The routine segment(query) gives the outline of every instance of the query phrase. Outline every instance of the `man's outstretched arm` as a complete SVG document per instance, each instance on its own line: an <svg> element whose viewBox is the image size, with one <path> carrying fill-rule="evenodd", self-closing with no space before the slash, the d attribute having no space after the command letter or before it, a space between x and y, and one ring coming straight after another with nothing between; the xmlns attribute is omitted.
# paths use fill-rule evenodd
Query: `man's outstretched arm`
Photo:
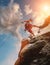
<svg viewBox="0 0 50 65"><path fill-rule="evenodd" d="M39 26L35 25L32 26L35 27L39 28Z"/></svg>

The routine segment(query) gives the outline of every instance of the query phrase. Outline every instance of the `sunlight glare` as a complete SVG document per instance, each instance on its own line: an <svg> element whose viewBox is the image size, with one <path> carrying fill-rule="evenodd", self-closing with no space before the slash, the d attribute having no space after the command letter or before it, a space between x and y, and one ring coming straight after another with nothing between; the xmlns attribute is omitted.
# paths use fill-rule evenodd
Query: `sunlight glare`
<svg viewBox="0 0 50 65"><path fill-rule="evenodd" d="M44 16L44 17L48 17L50 14L50 6L47 4L45 4L43 5L41 10Z"/></svg>
<svg viewBox="0 0 50 65"><path fill-rule="evenodd" d="M43 9L45 12L49 11L49 6L47 5L46 4L43 8Z"/></svg>

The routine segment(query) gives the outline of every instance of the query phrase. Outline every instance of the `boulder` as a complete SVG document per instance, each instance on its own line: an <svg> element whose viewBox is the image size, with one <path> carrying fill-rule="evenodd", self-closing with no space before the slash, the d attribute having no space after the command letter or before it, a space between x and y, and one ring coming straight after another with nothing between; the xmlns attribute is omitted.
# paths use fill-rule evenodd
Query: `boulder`
<svg viewBox="0 0 50 65"><path fill-rule="evenodd" d="M18 58L14 65L50 65L50 32L46 33L37 37L30 39L29 44L27 45L23 48L22 49Z"/></svg>

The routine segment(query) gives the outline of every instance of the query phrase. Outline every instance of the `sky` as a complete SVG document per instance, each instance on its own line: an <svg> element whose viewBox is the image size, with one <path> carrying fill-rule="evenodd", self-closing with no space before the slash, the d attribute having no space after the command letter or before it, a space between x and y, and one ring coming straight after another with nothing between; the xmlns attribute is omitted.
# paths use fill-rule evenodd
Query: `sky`
<svg viewBox="0 0 50 65"><path fill-rule="evenodd" d="M46 17L48 17L50 14L50 0L30 0L32 1L28 0L0 0L0 65L14 65L15 62L18 57L18 55L20 48L21 44L21 40L24 38L27 38L29 36L28 32L25 32L24 29L24 24L22 22L31 18L32 20L33 18L33 24L38 25L38 26L43 24ZM41 34L42 33L50 31L50 25L44 29L41 30ZM38 30L39 29L35 28L33 30L36 36Z"/></svg>

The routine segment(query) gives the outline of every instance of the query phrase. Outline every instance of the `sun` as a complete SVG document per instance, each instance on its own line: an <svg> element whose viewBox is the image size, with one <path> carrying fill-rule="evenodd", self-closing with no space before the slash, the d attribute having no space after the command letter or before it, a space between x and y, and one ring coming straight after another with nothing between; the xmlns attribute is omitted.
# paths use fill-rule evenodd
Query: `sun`
<svg viewBox="0 0 50 65"><path fill-rule="evenodd" d="M44 16L46 17L50 15L50 5L46 4L42 5L42 6L41 10Z"/></svg>
<svg viewBox="0 0 50 65"><path fill-rule="evenodd" d="M44 5L43 8L44 12L50 11L49 10L49 6L48 5Z"/></svg>

